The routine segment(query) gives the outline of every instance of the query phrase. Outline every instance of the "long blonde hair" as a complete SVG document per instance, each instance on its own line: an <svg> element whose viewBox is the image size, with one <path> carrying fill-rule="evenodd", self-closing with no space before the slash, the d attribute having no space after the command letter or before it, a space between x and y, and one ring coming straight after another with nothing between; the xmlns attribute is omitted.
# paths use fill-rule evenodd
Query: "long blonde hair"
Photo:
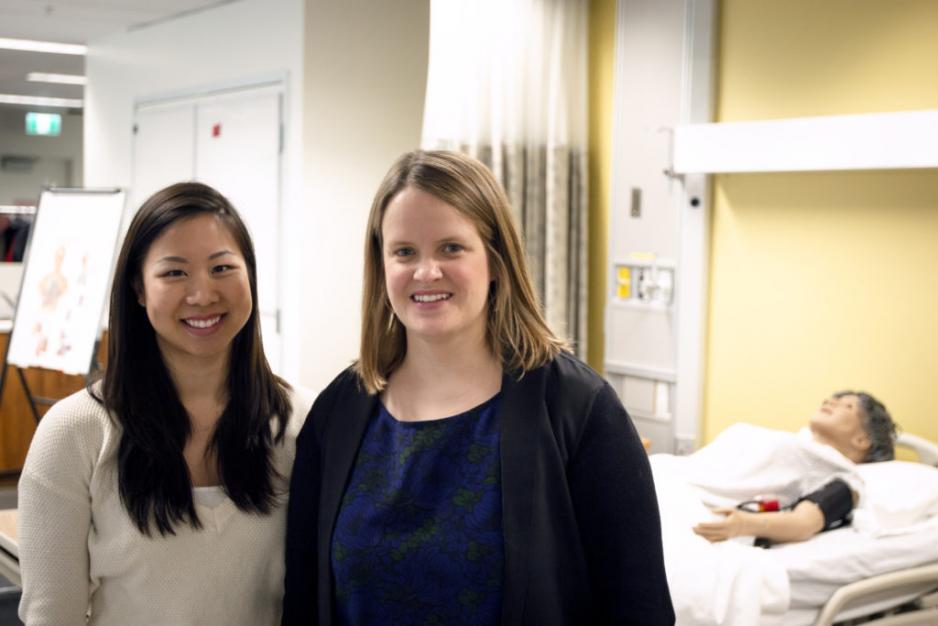
<svg viewBox="0 0 938 626"><path fill-rule="evenodd" d="M519 376L550 361L562 350L568 349L566 343L554 335L544 319L529 273L522 243L505 194L489 169L479 161L457 152L417 150L403 155L393 164L378 189L373 202L367 224L362 306L362 327L359 359L354 366L369 393L378 393L384 388L391 373L400 365L406 353L406 331L392 310L386 288L383 258L382 222L388 205L395 196L407 187L413 187L429 193L455 208L474 224L486 248L493 284L489 297L486 342L493 353L501 358L503 369Z"/></svg>

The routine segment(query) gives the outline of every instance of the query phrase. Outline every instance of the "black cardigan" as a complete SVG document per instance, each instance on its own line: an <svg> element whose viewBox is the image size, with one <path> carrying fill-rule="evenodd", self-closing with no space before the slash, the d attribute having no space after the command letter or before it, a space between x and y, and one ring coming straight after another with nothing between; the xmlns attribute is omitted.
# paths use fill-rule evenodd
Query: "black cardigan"
<svg viewBox="0 0 938 626"><path fill-rule="evenodd" d="M589 626L607 624L631 624L650 626L675 623L664 567L659 514L649 462L632 423L612 388L590 368L565 353L546 365L521 377L504 376L499 416L505 562L502 626ZM356 374L346 369L319 395L298 438L288 509L283 625L332 625L332 579L330 556L333 528L363 433L376 407L377 397L365 393Z"/></svg>

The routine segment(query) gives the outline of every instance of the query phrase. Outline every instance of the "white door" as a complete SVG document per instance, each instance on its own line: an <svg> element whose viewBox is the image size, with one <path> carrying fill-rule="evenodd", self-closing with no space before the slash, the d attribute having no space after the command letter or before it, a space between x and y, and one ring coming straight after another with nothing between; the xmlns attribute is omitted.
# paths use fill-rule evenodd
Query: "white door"
<svg viewBox="0 0 938 626"><path fill-rule="evenodd" d="M258 287L258 306L266 355L274 371L280 372L281 336L279 325L280 289L279 279L281 107L282 85L232 91L181 100L171 103L138 108L134 171L135 210L148 194L168 184L182 180L196 180L213 186L228 198L244 220L253 239L257 261ZM154 136L159 129L163 131L162 136Z"/></svg>
<svg viewBox="0 0 938 626"><path fill-rule="evenodd" d="M131 216L152 193L172 183L192 179L194 175L195 149L195 109L191 102L174 101L169 103L141 106L136 111L134 130L132 186L127 207Z"/></svg>
<svg viewBox="0 0 938 626"><path fill-rule="evenodd" d="M258 287L258 305L266 354L274 369L278 368L280 359L279 301L280 147L280 91L271 88L223 95L203 100L197 104L195 178L214 187L227 196L245 221L253 239L257 259Z"/></svg>

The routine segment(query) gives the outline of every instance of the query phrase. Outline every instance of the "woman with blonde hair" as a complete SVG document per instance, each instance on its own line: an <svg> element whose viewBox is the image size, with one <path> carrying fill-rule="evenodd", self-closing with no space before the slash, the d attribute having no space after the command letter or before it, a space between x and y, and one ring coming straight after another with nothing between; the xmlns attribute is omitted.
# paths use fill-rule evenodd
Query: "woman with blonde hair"
<svg viewBox="0 0 938 626"><path fill-rule="evenodd" d="M389 170L374 199L366 236L360 359L320 394L298 439L288 515L284 624L454 624L495 625L672 624L674 619L664 568L657 505L648 461L630 419L609 384L572 356L545 323L527 269L522 244L503 191L484 164L458 153L417 151L403 155Z"/></svg>

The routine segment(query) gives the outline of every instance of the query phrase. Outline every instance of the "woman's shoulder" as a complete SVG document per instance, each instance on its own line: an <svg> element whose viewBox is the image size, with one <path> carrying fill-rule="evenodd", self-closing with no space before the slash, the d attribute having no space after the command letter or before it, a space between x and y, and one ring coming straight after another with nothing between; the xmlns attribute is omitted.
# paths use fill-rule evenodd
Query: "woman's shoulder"
<svg viewBox="0 0 938 626"><path fill-rule="evenodd" d="M43 416L38 425L34 438L42 436L54 436L61 433L67 433L69 437L80 437L84 432L89 435L103 434L105 430L113 428L115 424L101 401L96 397L97 389L84 388L56 402Z"/></svg>
<svg viewBox="0 0 938 626"><path fill-rule="evenodd" d="M578 432L594 419L595 414L604 415L621 412L621 404L616 393L604 378L574 355L564 352L555 357L542 368L544 399L548 414L556 429L566 432Z"/></svg>
<svg viewBox="0 0 938 626"><path fill-rule="evenodd" d="M340 398L352 396L366 396L368 395L363 382L354 365L352 365L339 373L318 395L314 404L313 409L315 410L319 407L330 406L335 404Z"/></svg>
<svg viewBox="0 0 938 626"><path fill-rule="evenodd" d="M365 393L360 378L353 368L349 367L334 378L326 387L321 389L318 393L309 387L302 385L292 385L288 395L291 406L288 434L295 436L302 429L310 413L327 412L337 403L337 398L349 392L356 393Z"/></svg>
<svg viewBox="0 0 938 626"><path fill-rule="evenodd" d="M564 351L560 353L543 367L544 373L548 390L555 390L565 395L582 396L586 398L592 397L604 388L607 384L604 378L588 365L572 354Z"/></svg>
<svg viewBox="0 0 938 626"><path fill-rule="evenodd" d="M310 389L302 385L291 384L287 392L287 397L290 408L290 414L287 421L287 436L294 439L297 435L302 427L315 399L315 393Z"/></svg>
<svg viewBox="0 0 938 626"><path fill-rule="evenodd" d="M101 403L91 395L86 388L58 401L41 419L31 442L24 468L24 475L34 474L49 477L62 473L67 474L81 469L88 470L102 457L101 452L108 441L113 440L117 426Z"/></svg>
<svg viewBox="0 0 938 626"><path fill-rule="evenodd" d="M292 418L301 417L305 416L309 411L315 399L316 395L310 388L303 385L292 385L288 392L288 398L290 405Z"/></svg>

